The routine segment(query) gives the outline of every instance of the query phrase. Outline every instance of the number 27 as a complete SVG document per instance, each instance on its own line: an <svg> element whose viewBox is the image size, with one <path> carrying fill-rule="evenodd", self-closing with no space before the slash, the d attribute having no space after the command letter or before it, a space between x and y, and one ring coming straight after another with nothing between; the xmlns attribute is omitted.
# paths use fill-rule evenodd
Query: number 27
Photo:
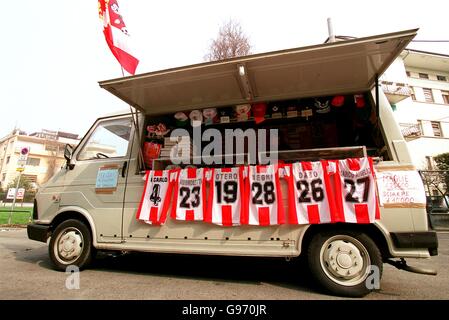
<svg viewBox="0 0 449 320"><path fill-rule="evenodd" d="M345 200L347 202L352 202L359 203L361 202L358 196L354 196L354 194L356 190L356 183L359 185L363 184L364 185L363 198L363 202L367 202L369 194L370 186L370 178L368 177L364 177L366 178L361 178L355 181L351 179L345 179L344 182L345 188L350 185L350 189L348 194L346 195Z"/></svg>

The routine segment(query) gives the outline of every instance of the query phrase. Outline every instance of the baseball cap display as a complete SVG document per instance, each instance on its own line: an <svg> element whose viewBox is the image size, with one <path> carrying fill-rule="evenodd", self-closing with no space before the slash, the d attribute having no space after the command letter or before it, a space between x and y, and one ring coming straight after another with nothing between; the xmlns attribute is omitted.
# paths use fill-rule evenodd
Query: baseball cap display
<svg viewBox="0 0 449 320"><path fill-rule="evenodd" d="M334 96L331 103L333 107L339 107L343 106L345 101L345 97L341 95L336 95L338 96Z"/></svg>
<svg viewBox="0 0 449 320"><path fill-rule="evenodd" d="M252 111L256 125L264 121L267 108L267 107L266 103L257 103L252 105Z"/></svg>
<svg viewBox="0 0 449 320"><path fill-rule="evenodd" d="M175 121L176 119L176 124L178 127L182 127L187 125L188 119L187 115L183 112L178 112L174 115Z"/></svg>
<svg viewBox="0 0 449 320"><path fill-rule="evenodd" d="M354 100L357 108L361 108L365 107L366 104L365 101L363 94L355 94L354 96Z"/></svg>
<svg viewBox="0 0 449 320"><path fill-rule="evenodd" d="M189 115L189 119L190 117L192 127L195 127L200 126L203 120L203 115L201 111L199 110L192 110Z"/></svg>
<svg viewBox="0 0 449 320"><path fill-rule="evenodd" d="M330 111L330 100L328 99L318 99L316 98L314 102L316 113L323 114L329 113Z"/></svg>
<svg viewBox="0 0 449 320"><path fill-rule="evenodd" d="M235 106L235 110L238 122L239 121L244 121L248 120L250 116L251 106L252 105L247 104L243 104L241 105L237 105Z"/></svg>
<svg viewBox="0 0 449 320"><path fill-rule="evenodd" d="M208 108L203 110L203 114L205 125L210 125L214 123L218 122L217 111L217 109L215 108Z"/></svg>

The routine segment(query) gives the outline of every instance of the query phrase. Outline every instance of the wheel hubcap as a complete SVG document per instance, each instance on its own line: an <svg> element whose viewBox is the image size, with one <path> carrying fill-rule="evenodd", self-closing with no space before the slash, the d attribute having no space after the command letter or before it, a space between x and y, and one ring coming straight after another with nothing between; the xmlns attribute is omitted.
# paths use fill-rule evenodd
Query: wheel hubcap
<svg viewBox="0 0 449 320"><path fill-rule="evenodd" d="M72 227L64 230L60 234L56 242L55 250L57 259L64 264L69 264L76 260L81 254L83 250L83 237L81 233L78 229Z"/></svg>
<svg viewBox="0 0 449 320"><path fill-rule="evenodd" d="M365 247L357 240L351 237L343 235L340 235L329 238L323 245L320 254L320 262L323 270L331 280L341 285L350 286L356 285L364 281L369 272L368 267L370 264L370 260L369 255Z"/></svg>

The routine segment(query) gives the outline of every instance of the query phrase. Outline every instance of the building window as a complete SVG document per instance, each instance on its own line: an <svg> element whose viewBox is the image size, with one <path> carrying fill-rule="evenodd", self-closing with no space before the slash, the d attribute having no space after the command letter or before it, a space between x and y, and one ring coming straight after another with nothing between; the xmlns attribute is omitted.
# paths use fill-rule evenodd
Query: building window
<svg viewBox="0 0 449 320"><path fill-rule="evenodd" d="M447 91L442 91L442 97L445 104L449 104L449 92Z"/></svg>
<svg viewBox="0 0 449 320"><path fill-rule="evenodd" d="M40 162L40 158L34 158L28 157L27 160L26 165L35 166L39 166Z"/></svg>
<svg viewBox="0 0 449 320"><path fill-rule="evenodd" d="M416 101L416 99L415 92L413 87L410 87L411 93L410 92L412 100L415 101Z"/></svg>
<svg viewBox="0 0 449 320"><path fill-rule="evenodd" d="M407 77L411 77L411 75L410 71L406 71L406 73Z"/></svg>
<svg viewBox="0 0 449 320"><path fill-rule="evenodd" d="M8 164L10 161L10 156L7 156L6 160L6 164Z"/></svg>
<svg viewBox="0 0 449 320"><path fill-rule="evenodd" d="M434 136L437 137L442 137L441 127L440 122L434 121L431 122L431 123L433 131Z"/></svg>
<svg viewBox="0 0 449 320"><path fill-rule="evenodd" d="M429 78L428 74L424 73L419 73L419 78L424 79L429 79Z"/></svg>
<svg viewBox="0 0 449 320"><path fill-rule="evenodd" d="M446 76L438 75L437 76L437 80L442 81L447 81L447 80Z"/></svg>
<svg viewBox="0 0 449 320"><path fill-rule="evenodd" d="M426 102L433 103L434 101L432 90L433 89L427 88L423 88L425 99Z"/></svg>

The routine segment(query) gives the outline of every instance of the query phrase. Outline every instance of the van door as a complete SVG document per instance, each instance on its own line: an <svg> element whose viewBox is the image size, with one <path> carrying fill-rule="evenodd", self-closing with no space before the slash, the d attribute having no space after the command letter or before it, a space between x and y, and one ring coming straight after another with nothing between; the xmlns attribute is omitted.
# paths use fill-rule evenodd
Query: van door
<svg viewBox="0 0 449 320"><path fill-rule="evenodd" d="M132 120L130 116L99 119L91 129L76 150L73 156L74 170L67 170L64 182L65 191L61 195L60 207L72 207L87 211L93 220L97 242L120 242L122 237L122 223L123 203L126 186L127 167L129 162L131 146L130 142L133 134L132 125Z"/></svg>

